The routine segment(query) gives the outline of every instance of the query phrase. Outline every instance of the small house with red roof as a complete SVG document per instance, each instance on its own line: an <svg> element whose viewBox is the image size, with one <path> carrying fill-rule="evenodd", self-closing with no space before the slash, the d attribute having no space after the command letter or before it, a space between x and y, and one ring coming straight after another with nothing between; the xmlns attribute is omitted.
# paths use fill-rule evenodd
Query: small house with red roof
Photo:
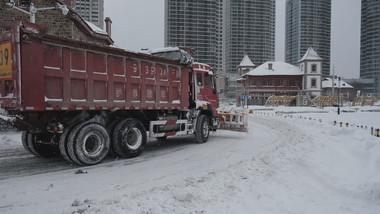
<svg viewBox="0 0 380 214"><path fill-rule="evenodd" d="M239 70L239 72L243 73L237 81L238 83L238 88L237 92L238 102L243 99L247 99L247 105L265 105L266 101L272 96L298 96L301 104L308 105L313 98L321 95L322 91L322 60L311 46L301 59L298 67L284 62L278 62L268 61L256 68L252 67L248 71L244 72ZM241 64L245 64L243 62L249 62L245 56Z"/></svg>

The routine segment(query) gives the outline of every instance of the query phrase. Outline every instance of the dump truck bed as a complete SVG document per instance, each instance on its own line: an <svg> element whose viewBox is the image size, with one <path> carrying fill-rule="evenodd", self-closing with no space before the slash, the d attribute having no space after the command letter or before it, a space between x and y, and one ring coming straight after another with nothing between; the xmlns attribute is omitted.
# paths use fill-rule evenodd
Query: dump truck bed
<svg viewBox="0 0 380 214"><path fill-rule="evenodd" d="M60 110L141 109L187 109L189 105L189 77L190 67L177 63L176 61L140 53L132 52L106 46L95 45L73 40L65 39L40 33L37 27L33 25L29 26L21 25L11 31L0 36L0 47L3 53L7 49L7 65L0 66L0 102L2 107L9 110L30 111Z"/></svg>

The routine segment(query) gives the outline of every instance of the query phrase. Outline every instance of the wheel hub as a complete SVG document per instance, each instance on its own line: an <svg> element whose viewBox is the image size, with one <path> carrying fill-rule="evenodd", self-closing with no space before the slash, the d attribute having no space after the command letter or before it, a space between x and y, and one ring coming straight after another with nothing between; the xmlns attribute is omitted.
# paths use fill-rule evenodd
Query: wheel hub
<svg viewBox="0 0 380 214"><path fill-rule="evenodd" d="M142 134L138 128L132 128L127 132L126 137L127 145L131 150L135 150L139 148L142 143Z"/></svg>
<svg viewBox="0 0 380 214"><path fill-rule="evenodd" d="M101 142L101 138L96 134L88 134L85 138L83 146L83 150L86 155L91 156L97 156L102 150L104 146L105 145Z"/></svg>

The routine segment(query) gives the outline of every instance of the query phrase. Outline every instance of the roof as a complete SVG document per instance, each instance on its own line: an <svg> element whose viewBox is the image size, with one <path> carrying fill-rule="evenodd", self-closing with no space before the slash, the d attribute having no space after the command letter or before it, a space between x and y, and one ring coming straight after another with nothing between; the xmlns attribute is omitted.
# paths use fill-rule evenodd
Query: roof
<svg viewBox="0 0 380 214"><path fill-rule="evenodd" d="M320 57L319 56L312 47L308 47L310 48L307 50L305 54L301 59L302 60L297 61L299 62L307 60L324 60Z"/></svg>
<svg viewBox="0 0 380 214"><path fill-rule="evenodd" d="M153 53L168 52L178 51L181 49L178 47L167 47L163 48L151 49L150 52Z"/></svg>
<svg viewBox="0 0 380 214"><path fill-rule="evenodd" d="M73 5L68 5L62 0L53 0L56 2L62 5L66 5L69 10L69 13L65 16L69 18L70 18L83 33L96 38L101 39L106 43L108 43L108 45L112 45L114 42L110 36L109 37L108 33L103 30L90 22L86 21L83 17L79 16L81 15L71 7Z"/></svg>
<svg viewBox="0 0 380 214"><path fill-rule="evenodd" d="M322 82L322 88L332 88L333 82L332 84L332 79L330 78L324 78ZM340 80L340 88L352 88L354 87L344 81L342 80ZM335 79L334 82L334 87L338 87L339 84L337 79Z"/></svg>
<svg viewBox="0 0 380 214"><path fill-rule="evenodd" d="M94 24L88 21L84 20L85 21L88 26L89 24L89 26L93 32L104 35L108 36L108 33Z"/></svg>
<svg viewBox="0 0 380 214"><path fill-rule="evenodd" d="M255 66L252 62L248 56L249 55L245 55L241 62L238 66L239 67L253 67Z"/></svg>
<svg viewBox="0 0 380 214"><path fill-rule="evenodd" d="M247 75L252 76L260 76L279 75L303 75L303 74L298 67L284 62L272 62L268 61L256 68L243 75L243 76ZM272 64L272 68L270 71L269 66L270 62Z"/></svg>

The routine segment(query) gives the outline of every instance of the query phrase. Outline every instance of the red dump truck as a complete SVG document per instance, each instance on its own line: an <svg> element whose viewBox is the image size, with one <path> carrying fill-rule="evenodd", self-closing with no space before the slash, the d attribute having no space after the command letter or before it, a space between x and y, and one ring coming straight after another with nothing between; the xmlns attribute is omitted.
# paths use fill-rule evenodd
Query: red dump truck
<svg viewBox="0 0 380 214"><path fill-rule="evenodd" d="M208 139L210 130L216 130L219 122L217 111L218 101L214 72L208 65L147 54L126 51L118 48L102 46L58 37L41 33L37 25L20 22L10 31L0 35L0 106L14 116L13 125L23 132L22 143L26 150L37 156L46 157L61 155L67 160L79 165L93 165L99 163L110 153L125 158L138 156L143 150L148 137L162 139L175 135L194 135L196 143L205 143Z"/></svg>

